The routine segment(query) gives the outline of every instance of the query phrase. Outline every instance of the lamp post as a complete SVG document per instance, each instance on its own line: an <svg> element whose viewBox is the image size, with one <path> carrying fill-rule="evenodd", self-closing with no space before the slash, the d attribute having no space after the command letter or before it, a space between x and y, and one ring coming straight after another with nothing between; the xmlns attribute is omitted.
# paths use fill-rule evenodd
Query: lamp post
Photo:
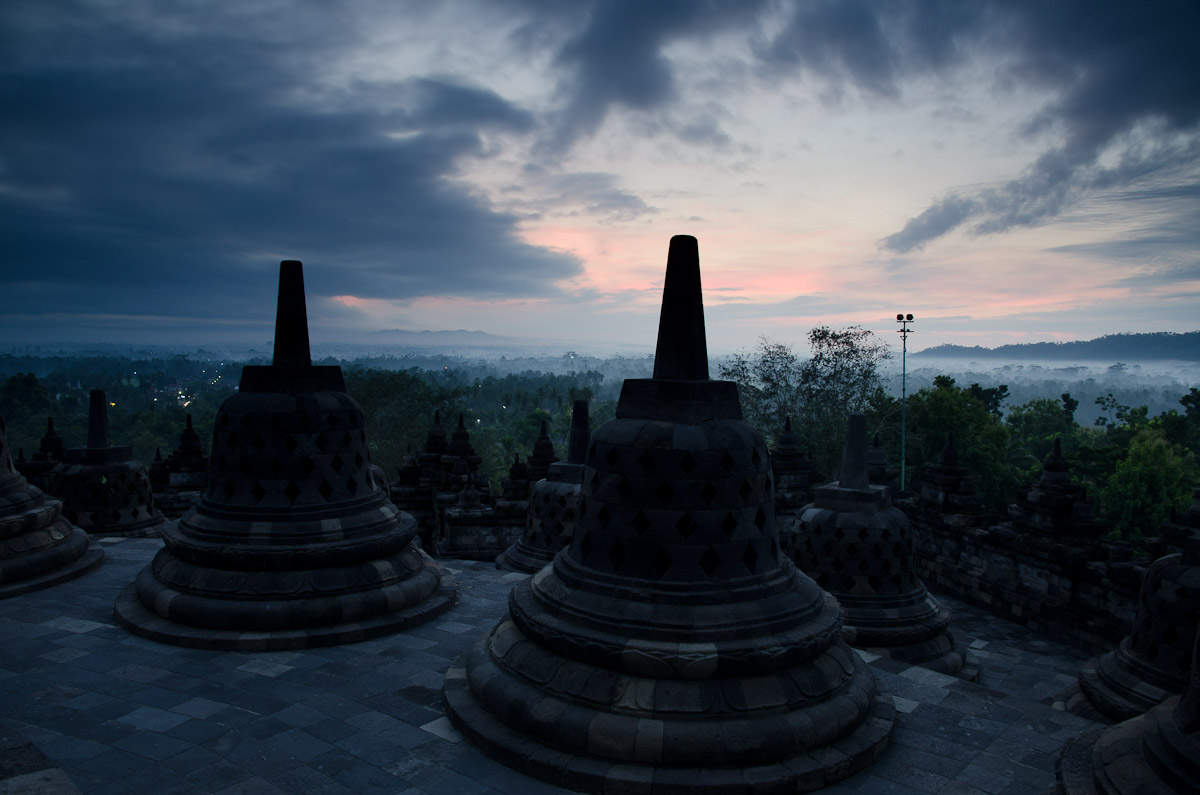
<svg viewBox="0 0 1200 795"><path fill-rule="evenodd" d="M907 337L911 330L907 326L915 320L911 313L905 314L898 313L895 320L902 325L898 332L902 337L902 418L901 441L900 484L900 490L903 491L906 487L905 467L906 463L905 443L906 439L906 365Z"/></svg>

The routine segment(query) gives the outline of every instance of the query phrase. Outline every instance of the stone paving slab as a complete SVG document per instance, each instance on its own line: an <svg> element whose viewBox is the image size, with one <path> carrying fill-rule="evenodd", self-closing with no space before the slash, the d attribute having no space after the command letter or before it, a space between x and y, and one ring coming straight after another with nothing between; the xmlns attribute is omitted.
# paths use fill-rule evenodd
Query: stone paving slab
<svg viewBox="0 0 1200 795"><path fill-rule="evenodd" d="M158 539L103 539L105 564L82 578L0 602L0 714L6 742L0 762L0 793L404 793L408 795L547 795L564 792L490 760L464 740L445 717L440 688L446 670L505 614L510 588L526 576L498 571L488 563L445 561L462 589L459 603L443 616L406 633L346 646L268 653L218 652L159 645L118 628L111 614L115 598L162 545ZM947 795L1048 792L1054 784L1054 759L1066 741L1099 725L1055 708L1087 655L947 597L938 597L953 613L952 631L981 658L982 676L975 684L871 655L863 656L895 700L898 714L891 745L876 765L822 793L943 793Z"/></svg>

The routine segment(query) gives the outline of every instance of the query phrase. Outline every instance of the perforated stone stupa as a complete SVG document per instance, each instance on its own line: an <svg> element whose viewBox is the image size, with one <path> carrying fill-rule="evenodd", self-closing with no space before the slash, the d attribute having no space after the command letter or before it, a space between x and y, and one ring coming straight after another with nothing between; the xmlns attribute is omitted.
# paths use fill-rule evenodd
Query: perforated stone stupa
<svg viewBox="0 0 1200 795"><path fill-rule="evenodd" d="M1086 488L1072 480L1069 463L1062 454L1061 439L1056 437L1052 453L1044 462L1042 475L1016 503L1009 506L1009 515L1015 524L1049 537L1085 542L1099 537L1103 532L1103 527L1093 521L1091 505L1087 498Z"/></svg>
<svg viewBox="0 0 1200 795"><path fill-rule="evenodd" d="M840 480L817 488L815 502L805 507L796 520L793 531L796 547L793 556L798 567L811 573L821 587L830 591L840 602L845 614L845 635L853 646L952 675L959 675L968 659L966 652L949 631L950 616L929 593L914 570L912 532L907 516L892 505L888 487L869 483L865 415L856 412L849 417ZM966 669L969 679L978 674L974 662Z"/></svg>
<svg viewBox="0 0 1200 795"><path fill-rule="evenodd" d="M584 473L584 461L590 441L588 400L578 400L573 403L567 462L557 462L550 464L547 476L534 484L531 491L527 521L524 532L519 540L496 558L497 568L532 573L538 571L571 542L578 515L578 500Z"/></svg>
<svg viewBox="0 0 1200 795"><path fill-rule="evenodd" d="M812 500L814 483L813 462L801 452L798 438L793 430L790 416L785 418L784 428L777 441L775 449L772 453L772 469L774 478L776 522L781 532L790 526L792 520L802 507Z"/></svg>
<svg viewBox="0 0 1200 795"><path fill-rule="evenodd" d="M97 544L81 529L72 525L62 514L62 501L50 497L27 481L14 467L8 443L4 419L0 415L0 598L6 598L53 585L79 576L93 569L101 562L102 552Z"/></svg>
<svg viewBox="0 0 1200 795"><path fill-rule="evenodd" d="M194 504L207 485L209 458L194 427L191 413L185 417L185 427L180 436L179 444L161 464L162 474L166 481L160 485L155 483L157 501L164 514L177 518Z"/></svg>
<svg viewBox="0 0 1200 795"><path fill-rule="evenodd" d="M64 502L64 514L71 523L94 535L125 536L154 536L162 532L166 520L155 504L148 474L144 466L133 458L132 448L127 445L111 445L108 412L109 404L104 389L92 389L90 396L87 447L66 449L63 462L52 469L50 492Z"/></svg>
<svg viewBox="0 0 1200 795"><path fill-rule="evenodd" d="M1083 666L1078 678L1078 690L1069 696L1067 704L1069 710L1088 717L1122 721L1141 714L1184 690L1192 663L1191 630L1200 624L1200 527L1173 522L1164 527L1163 540L1183 551L1157 559L1148 569L1139 592L1138 605L1131 632L1115 650L1091 660ZM1200 500L1194 507L1200 509Z"/></svg>
<svg viewBox="0 0 1200 795"><path fill-rule="evenodd" d="M791 792L815 789L869 766L881 753L893 728L894 708L859 657L842 641L839 605L780 554L775 526L770 464L763 438L742 419L735 383L709 380L696 240L681 235L671 239L653 378L625 380L615 419L594 432L585 461L578 524L569 547L531 578L514 587L508 614L446 677L445 699L452 722L473 742L499 761L563 787L593 792Z"/></svg>
<svg viewBox="0 0 1200 795"><path fill-rule="evenodd" d="M63 460L65 453L65 443L56 431L53 418L47 418L47 429L40 441L38 450L29 458L22 457L16 467L32 485L45 492L50 489L51 471Z"/></svg>
<svg viewBox="0 0 1200 795"><path fill-rule="evenodd" d="M1143 714L1112 727L1091 732L1070 742L1064 747L1058 763L1058 792L1067 795L1192 795L1200 791L1200 634L1195 623L1179 628L1193 638L1190 672L1183 695L1174 697Z"/></svg>
<svg viewBox="0 0 1200 795"><path fill-rule="evenodd" d="M158 641L201 648L261 651L348 643L393 633L433 618L448 609L458 596L454 583L417 547L415 521L391 505L370 464L363 411L346 392L340 367L311 365L301 263L290 260L281 264L273 365L244 367L238 392L223 403L214 422L212 468L207 488L195 507L164 534L165 548L116 599L116 619L129 630Z"/></svg>

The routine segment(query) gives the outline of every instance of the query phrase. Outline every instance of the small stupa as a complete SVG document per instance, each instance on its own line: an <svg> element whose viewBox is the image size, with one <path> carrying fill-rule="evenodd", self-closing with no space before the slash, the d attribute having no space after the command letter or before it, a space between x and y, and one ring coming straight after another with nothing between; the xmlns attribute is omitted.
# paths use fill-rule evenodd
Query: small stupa
<svg viewBox="0 0 1200 795"><path fill-rule="evenodd" d="M1042 475L1017 502L1009 506L1009 515L1015 525L1044 536L1085 542L1097 539L1103 534L1104 528L1093 520L1091 506L1084 486L1074 482L1071 476L1069 463L1062 454L1061 439L1056 436L1052 453L1044 462Z"/></svg>
<svg viewBox="0 0 1200 795"><path fill-rule="evenodd" d="M980 478L959 464L958 454L954 444L954 435L951 431L936 463L925 467L920 471L915 489L917 493L916 508L924 519L933 524L962 527L980 525L986 512L983 498L978 492Z"/></svg>
<svg viewBox="0 0 1200 795"><path fill-rule="evenodd" d="M452 722L490 757L557 786L590 792L792 792L819 788L868 767L882 752L893 728L894 708L863 661L843 642L839 605L779 553L769 455L763 437L742 418L735 382L709 380L696 238L679 236L671 239L653 378L625 380L614 420L594 432L585 460L577 526L569 547L511 592L508 614L446 675L445 702Z"/></svg>
<svg viewBox="0 0 1200 795"><path fill-rule="evenodd" d="M17 468L30 484L45 492L50 490L51 473L55 466L62 462L65 454L65 443L56 431L53 418L47 417L47 430L40 440L39 447L29 459L22 456Z"/></svg>
<svg viewBox="0 0 1200 795"><path fill-rule="evenodd" d="M163 531L165 518L155 503L147 469L135 460L130 445L111 445L108 412L109 404L104 389L92 389L90 395L87 447L66 449L63 461L52 470L50 492L64 502L64 514L71 523L94 535L121 536L157 536Z"/></svg>
<svg viewBox="0 0 1200 795"><path fill-rule="evenodd" d="M1060 755L1057 768L1058 792L1064 795L1194 795L1200 791L1200 634L1195 620L1178 628L1192 639L1191 666L1183 695L1173 697L1143 714L1106 729L1098 729L1068 742Z"/></svg>
<svg viewBox="0 0 1200 795"><path fill-rule="evenodd" d="M7 598L57 584L77 577L95 568L101 561L103 554L97 543L82 530L72 525L62 514L62 503L31 484L14 468L4 420L0 415L0 598Z"/></svg>
<svg viewBox="0 0 1200 795"><path fill-rule="evenodd" d="M894 492L896 488L896 481L899 472L897 467L889 464L886 452L880 444L879 436L876 432L867 453L868 473L869 482L873 485L879 485L886 486Z"/></svg>
<svg viewBox="0 0 1200 795"><path fill-rule="evenodd" d="M540 423L540 429L527 462L530 482L534 483L548 476L550 465L559 461L548 432L548 422L543 418Z"/></svg>
<svg viewBox="0 0 1200 795"><path fill-rule="evenodd" d="M363 411L346 392L340 367L311 365L302 269L298 261L281 263L273 365L244 367L238 392L223 402L214 425L210 479L197 505L164 534L165 546L117 598L115 616L125 628L153 640L196 648L265 651L350 643L393 633L426 621L450 609L457 597L457 586L417 546L415 520L392 506L371 465Z"/></svg>
<svg viewBox="0 0 1200 795"><path fill-rule="evenodd" d="M188 413L185 417L185 427L180 436L180 443L161 464L165 483L155 484L156 496L159 506L167 516L178 518L194 504L207 485L209 458L203 447L199 434L195 431L192 414ZM156 450L156 457L161 457L161 453ZM152 483L154 473L152 468Z"/></svg>
<svg viewBox="0 0 1200 795"><path fill-rule="evenodd" d="M590 442L589 405L587 400L575 400L572 410L567 462L555 462L550 465L547 476L534 484L530 497L527 523L520 539L496 558L497 568L532 573L540 569L572 541L578 513L578 499L583 479L585 454Z"/></svg>
<svg viewBox="0 0 1200 795"><path fill-rule="evenodd" d="M914 569L911 525L905 515L892 505L888 487L869 483L865 415L853 412L849 418L839 480L817 488L815 502L805 507L797 518L793 531L797 543L793 556L797 566L813 575L818 585L830 591L843 606L847 641L859 648L952 675L961 674L968 655L949 630L950 614L930 595ZM978 667L973 663L967 667L967 678L977 677Z"/></svg>
<svg viewBox="0 0 1200 795"><path fill-rule="evenodd" d="M774 479L776 520L782 537L791 525L791 521L801 508L812 500L813 492L813 462L801 452L798 438L793 430L790 416L788 416L771 456Z"/></svg>
<svg viewBox="0 0 1200 795"><path fill-rule="evenodd" d="M1068 694L1067 709L1086 717L1117 722L1134 717L1182 692L1186 685L1192 663L1191 629L1200 621L1200 511L1195 511L1194 524L1177 521L1168 523L1163 527L1162 540L1183 551L1159 558L1148 569L1141 586L1131 633L1112 651L1088 661L1078 676L1076 690ZM1193 508L1200 509L1199 490Z"/></svg>

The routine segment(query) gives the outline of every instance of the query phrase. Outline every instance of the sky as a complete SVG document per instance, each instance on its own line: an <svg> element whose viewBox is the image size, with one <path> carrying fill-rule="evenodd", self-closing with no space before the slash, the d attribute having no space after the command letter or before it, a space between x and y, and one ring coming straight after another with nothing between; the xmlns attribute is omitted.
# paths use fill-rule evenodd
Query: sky
<svg viewBox="0 0 1200 795"><path fill-rule="evenodd" d="M910 348L1081 339L1117 332L1191 331L1200 323L1200 4L1179 2L888 0L373 0L211 3L148 0L6 0L0 6L0 345L70 341L193 345L270 341L279 260L304 261L312 341L370 343L381 329L469 330L597 348L653 344L669 238L688 233L699 239L710 353L751 349L762 336L802 348L813 326L863 326L897 344L895 313L915 314Z"/></svg>

